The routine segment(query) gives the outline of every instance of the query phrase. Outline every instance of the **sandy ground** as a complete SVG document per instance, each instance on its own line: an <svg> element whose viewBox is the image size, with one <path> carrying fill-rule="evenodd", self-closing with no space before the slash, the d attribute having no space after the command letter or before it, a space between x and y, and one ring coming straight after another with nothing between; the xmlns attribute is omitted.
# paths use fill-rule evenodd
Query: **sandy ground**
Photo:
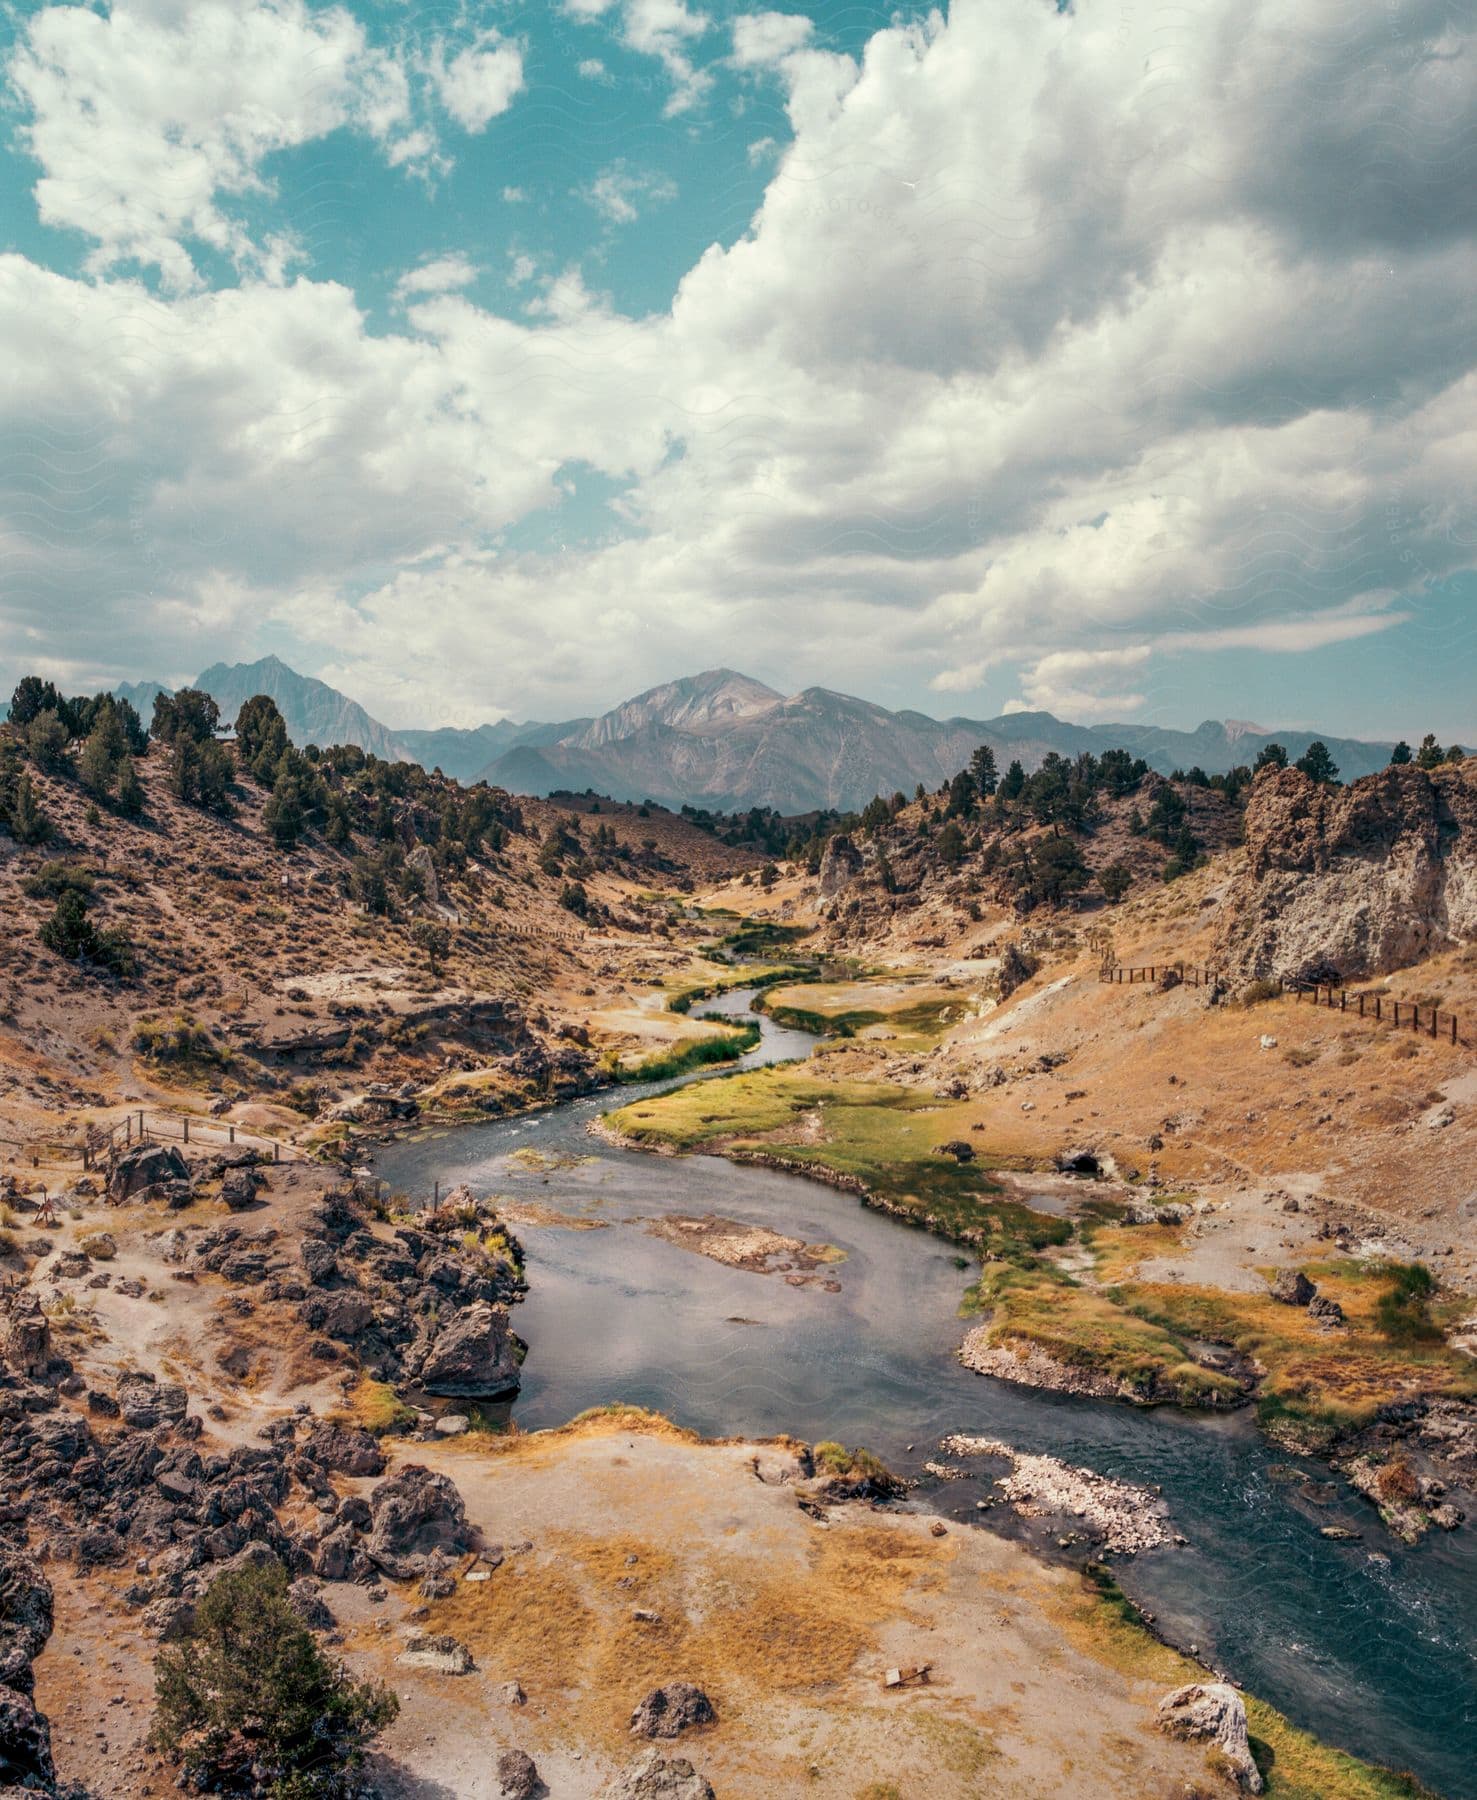
<svg viewBox="0 0 1477 1800"><path fill-rule="evenodd" d="M495 1749L513 1743L532 1753L553 1796L590 1797L641 1749L627 1732L630 1709L659 1680L693 1679L711 1695L719 1722L677 1744L727 1800L805 1793L840 1800L876 1792L916 1800L979 1796L1097 1800L1105 1793L1179 1799L1207 1771L1201 1752L1163 1739L1151 1721L1159 1692L1097 1661L1076 1618L1085 1604L1076 1575L1039 1566L1022 1551L982 1532L955 1529L935 1538L929 1518L834 1506L823 1524L802 1511L785 1479L795 1464L783 1446L699 1445L668 1432L638 1433L615 1423L525 1439L503 1453L461 1445L414 1447L414 1455L454 1477L487 1540L515 1547L489 1580L430 1607L421 1629L450 1631L473 1649L478 1669L462 1678L408 1671L393 1663L405 1621L401 1594L377 1609L359 1590L330 1590L359 1670L393 1680L406 1706L386 1742L380 1790L389 1800L495 1796ZM933 1664L929 1685L890 1693L880 1685L887 1667ZM520 1682L528 1704L510 1707L502 1688Z"/></svg>

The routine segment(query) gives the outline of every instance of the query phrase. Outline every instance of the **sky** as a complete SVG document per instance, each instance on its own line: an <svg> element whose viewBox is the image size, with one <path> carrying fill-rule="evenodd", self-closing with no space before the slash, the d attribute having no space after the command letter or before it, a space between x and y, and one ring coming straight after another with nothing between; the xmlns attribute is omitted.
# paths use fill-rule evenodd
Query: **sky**
<svg viewBox="0 0 1477 1800"><path fill-rule="evenodd" d="M962 0L938 9L829 0L765 11L689 0L356 0L120 0L38 6L0 8L0 685L34 669L76 692L127 679L188 680L208 664L276 653L400 726L585 715L674 676L730 665L790 692L815 683L944 716L1044 707L1070 719L1191 725L1207 717L1477 742L1477 13L1454 0L1208 0L1170 9L1117 0Z"/></svg>

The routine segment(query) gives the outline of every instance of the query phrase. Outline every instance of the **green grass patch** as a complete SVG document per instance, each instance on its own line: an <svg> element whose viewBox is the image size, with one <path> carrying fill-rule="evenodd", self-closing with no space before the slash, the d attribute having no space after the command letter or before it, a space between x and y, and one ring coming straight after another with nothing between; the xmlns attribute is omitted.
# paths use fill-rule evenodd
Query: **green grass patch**
<svg viewBox="0 0 1477 1800"><path fill-rule="evenodd" d="M1346 1327L1327 1332L1302 1308L1281 1305L1265 1294L1242 1294L1176 1284L1140 1284L1126 1281L1110 1292L1130 1313L1171 1332L1228 1345L1259 1362L1266 1371L1259 1394L1259 1414L1265 1426L1287 1421L1329 1432L1358 1428L1371 1422L1381 1407L1417 1392L1477 1399L1477 1364L1449 1348L1430 1312L1430 1276L1419 1265L1331 1262L1306 1267L1321 1292L1344 1308Z"/></svg>
<svg viewBox="0 0 1477 1800"><path fill-rule="evenodd" d="M927 999L872 1005L848 1003L865 980L852 980L838 983L798 983L781 994L772 992L760 997L755 1005L780 1025L826 1037L851 1038L866 1030L879 1029L900 1040L919 1047L936 1042L950 1025L959 1021L967 1010L967 997L930 995ZM897 978L884 976L879 979L895 987Z"/></svg>
<svg viewBox="0 0 1477 1800"><path fill-rule="evenodd" d="M1430 1315L1430 1304L1435 1288L1434 1278L1423 1264L1415 1263L1409 1265L1387 1264L1390 1282L1376 1304L1376 1317L1379 1329L1391 1343L1405 1345L1444 1341L1442 1331Z"/></svg>
<svg viewBox="0 0 1477 1800"><path fill-rule="evenodd" d="M668 1011L686 1014L700 1000L711 998L734 989L751 987L761 989L803 976L807 971L792 964L783 964L731 970L704 980L668 989L667 1006Z"/></svg>
<svg viewBox="0 0 1477 1800"><path fill-rule="evenodd" d="M734 930L720 938L718 947L731 955L753 957L780 955L813 933L814 927L790 925L745 918Z"/></svg>
<svg viewBox="0 0 1477 1800"><path fill-rule="evenodd" d="M920 1090L875 1082L832 1080L811 1072L808 1063L738 1073L624 1107L607 1116L613 1128L640 1143L683 1151L717 1147L740 1158L758 1155L821 1179L838 1177L891 1209L964 1242L1013 1245L1027 1233L1040 1246L1070 1237L1070 1225L999 1199L987 1156L963 1164L936 1151L937 1144L960 1138L969 1127L968 1103L940 1102Z"/></svg>
<svg viewBox="0 0 1477 1800"><path fill-rule="evenodd" d="M966 1305L973 1311L991 1315L986 1338L991 1345L1033 1344L1060 1363L1110 1381L1128 1398L1198 1407L1234 1404L1244 1392L1234 1379L1199 1365L1184 1335L1126 1311L1110 1294L1086 1287L1059 1270L1039 1263L987 1263L977 1284L966 1294Z"/></svg>
<svg viewBox="0 0 1477 1800"><path fill-rule="evenodd" d="M673 1079L702 1068L739 1060L757 1045L762 1030L756 1019L735 1024L717 1015L707 1015L715 1021L729 1027L723 1036L696 1038L665 1051L654 1053L633 1066L617 1066L614 1071L616 1081L622 1084L657 1082Z"/></svg>

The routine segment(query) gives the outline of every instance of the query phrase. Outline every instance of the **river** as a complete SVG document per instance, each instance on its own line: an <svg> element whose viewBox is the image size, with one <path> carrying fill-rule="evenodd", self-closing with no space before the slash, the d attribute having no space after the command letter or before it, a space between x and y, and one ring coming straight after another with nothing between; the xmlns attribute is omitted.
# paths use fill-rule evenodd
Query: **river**
<svg viewBox="0 0 1477 1800"><path fill-rule="evenodd" d="M922 1477L921 1501L973 1516L973 1484L931 1484L920 1467L948 1431L994 1437L1161 1490L1188 1545L1120 1563L1120 1583L1164 1631L1328 1741L1387 1766L1409 1769L1453 1800L1477 1800L1477 1525L1406 1549L1320 1465L1288 1457L1262 1439L1248 1413L1210 1418L1074 1399L1011 1386L965 1371L953 1357L963 1330L956 1311L968 1279L950 1245L804 1177L702 1157L670 1158L610 1147L586 1133L592 1117L656 1089L632 1088L577 1100L540 1114L425 1133L380 1151L375 1172L416 1203L430 1198L433 1179L598 1222L599 1228L519 1223L531 1290L514 1323L531 1347L513 1414L525 1430L557 1425L589 1406L617 1400L653 1408L708 1436L789 1434L869 1446L900 1472ZM645 1219L709 1213L843 1249L846 1260L821 1271L840 1292L731 1268L648 1233ZM742 1067L807 1055L814 1040L762 1019L763 1037ZM1338 1545L1319 1535L1331 1523L1363 1530L1364 1542ZM746 1014L747 991L709 1003L709 1010ZM1292 1464L1325 1496L1321 1504L1286 1478Z"/></svg>

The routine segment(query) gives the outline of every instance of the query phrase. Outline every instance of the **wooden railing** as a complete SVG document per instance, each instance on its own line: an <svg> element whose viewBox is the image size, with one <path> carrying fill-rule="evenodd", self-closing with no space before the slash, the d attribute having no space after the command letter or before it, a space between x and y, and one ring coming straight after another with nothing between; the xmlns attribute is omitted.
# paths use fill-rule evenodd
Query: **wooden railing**
<svg viewBox="0 0 1477 1800"><path fill-rule="evenodd" d="M129 1113L114 1126L94 1126L85 1134L82 1151L84 1167L91 1169L100 1160L106 1160L121 1149L151 1141L174 1141L189 1144L225 1146L242 1145L270 1153L274 1162L302 1157L303 1151L262 1134L243 1130L232 1123L215 1121L184 1114L162 1114L141 1109Z"/></svg>

